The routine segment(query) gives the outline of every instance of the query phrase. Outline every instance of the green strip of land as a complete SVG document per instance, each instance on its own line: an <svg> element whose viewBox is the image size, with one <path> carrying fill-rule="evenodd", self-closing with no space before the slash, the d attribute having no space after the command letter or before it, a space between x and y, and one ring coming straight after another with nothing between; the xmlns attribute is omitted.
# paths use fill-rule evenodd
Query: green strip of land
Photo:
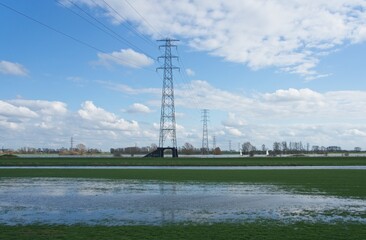
<svg viewBox="0 0 366 240"><path fill-rule="evenodd" d="M190 170L168 169L0 169L0 177L39 177L78 178L111 179L151 180L170 181L218 182L235 182L249 184L273 184L287 190L292 190L299 193L316 194L322 194L346 197L352 197L366 199L366 175L364 170Z"/></svg>
<svg viewBox="0 0 366 240"><path fill-rule="evenodd" d="M110 227L104 226L55 226L39 225L17 226L0 226L0 239L15 240L31 240L35 239L40 240L53 239L94 240L111 240L115 239L126 240L157 239L161 240L190 239L206 240L249 239L267 240L276 239L286 240L307 239L311 240L320 239L345 240L364 240L366 235L366 229L364 224L354 223L339 223L335 224L317 223L294 223L286 224L273 221L261 221L239 224L221 223L209 225L182 225L150 226L114 226Z"/></svg>
<svg viewBox="0 0 366 240"><path fill-rule="evenodd" d="M101 158L97 157L93 158L89 157L65 157L55 158L37 157L33 158L13 157L0 157L0 166L357 166L366 165L366 157L260 157L224 158Z"/></svg>

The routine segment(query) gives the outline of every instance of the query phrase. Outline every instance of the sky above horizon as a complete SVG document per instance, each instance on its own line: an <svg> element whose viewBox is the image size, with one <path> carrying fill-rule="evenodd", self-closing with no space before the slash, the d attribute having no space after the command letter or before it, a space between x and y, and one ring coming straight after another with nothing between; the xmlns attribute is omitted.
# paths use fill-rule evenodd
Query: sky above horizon
<svg viewBox="0 0 366 240"><path fill-rule="evenodd" d="M275 141L299 142L322 146L339 146L343 149L366 148L366 68L363 61L366 51L366 0L294 0L290 1L240 0L181 0L58 0L52 1L0 0L0 147L16 149L23 147L48 148L69 147L72 136L75 144L81 143L88 147L107 151L112 148L158 144L162 79L162 72L155 69L161 65L156 59L163 53L157 40L167 38L179 39L174 55L180 58L173 63L181 70L174 72L175 102L178 146L182 146L187 142L198 148L202 146L202 128L201 109L209 109L209 146L212 147L213 136L221 149L238 149L238 145L248 141L261 150L262 143L271 150Z"/></svg>

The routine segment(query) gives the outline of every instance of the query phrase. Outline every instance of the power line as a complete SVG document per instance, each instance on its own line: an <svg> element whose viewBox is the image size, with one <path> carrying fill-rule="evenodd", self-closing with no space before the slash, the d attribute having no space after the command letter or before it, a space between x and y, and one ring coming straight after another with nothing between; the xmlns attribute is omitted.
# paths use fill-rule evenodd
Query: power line
<svg viewBox="0 0 366 240"><path fill-rule="evenodd" d="M54 0L57 2L62 5L67 9L73 13L74 14L85 20L87 22L93 26L104 32L114 38L118 40L119 41L121 40L118 38L114 35L113 35L109 32L95 24L83 16L79 14L64 4L58 0Z"/></svg>
<svg viewBox="0 0 366 240"><path fill-rule="evenodd" d="M137 30L136 30L134 26L128 22L126 18L122 16L119 12L104 0L102 0L108 7L109 8L114 12L124 21L125 21L126 25L122 25L125 27L136 34L138 36L146 42L153 46L154 48L158 45L155 42L145 36ZM99 4L94 1L96 0L91 0L97 5Z"/></svg>
<svg viewBox="0 0 366 240"><path fill-rule="evenodd" d="M163 38L163 35L152 26L139 12L128 0L125 0L128 5L136 12L147 25L152 31L156 33L162 38Z"/></svg>
<svg viewBox="0 0 366 240"><path fill-rule="evenodd" d="M46 28L72 40L79 43L80 44L92 49L110 56L118 60L122 60L125 63L131 65L135 67L140 67L130 62L126 61L126 59L124 59L117 57L116 56L106 52L88 43L74 37L55 28L38 20L19 11L5 4L0 2L0 6L1 6L10 10L26 18L27 19L39 24ZM143 70L147 70L154 71L151 69L144 69L143 67Z"/></svg>
<svg viewBox="0 0 366 240"><path fill-rule="evenodd" d="M111 36L116 39L138 50L142 53L144 53L144 54L152 59L154 59L155 58L151 56L145 52L140 48L123 37L119 34L113 30L96 18L86 11L81 7L72 1L70 0L66 0L70 3L85 14L89 17L95 21L107 30L110 32L108 32L91 22L87 20L79 14L75 13L77 15L82 18L95 27ZM60 2L61 4L65 6L65 5ZM54 1L58 2L57 0Z"/></svg>
<svg viewBox="0 0 366 240"><path fill-rule="evenodd" d="M190 94L190 98L194 101L194 104L192 104L198 108L200 106L200 102L197 98L195 94L193 94L194 90L193 86L192 85L186 72L186 68L183 62L183 59L178 49L177 48L178 60L179 58L178 63L182 69L184 69L183 73L182 74L180 70L180 72L182 79L184 83L188 88Z"/></svg>

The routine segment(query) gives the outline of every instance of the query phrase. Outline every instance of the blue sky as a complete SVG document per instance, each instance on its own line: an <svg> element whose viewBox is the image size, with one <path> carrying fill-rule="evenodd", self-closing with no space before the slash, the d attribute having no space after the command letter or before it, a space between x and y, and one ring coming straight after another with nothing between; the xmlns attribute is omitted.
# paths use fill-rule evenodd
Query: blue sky
<svg viewBox="0 0 366 240"><path fill-rule="evenodd" d="M43 1L0 0L0 81L2 90L0 94L0 147L8 148L33 147L69 147L71 137L90 148L108 150L112 147L145 146L158 143L162 74L154 70L160 65L155 59L161 54L156 40L167 37L179 39L177 54L181 60L175 64L182 69L174 75L176 102L178 147L188 142L197 147L201 147L202 135L201 108L210 109L209 142L212 147L212 137L216 136L216 145L228 150L230 140L233 150L241 143L249 141L259 148L264 144L271 149L274 141L296 141L322 146L338 145L345 149L366 148L366 116L365 112L366 92L364 58L366 51L366 0L342 1L279 1L249 0L217 1L77 0Z"/></svg>

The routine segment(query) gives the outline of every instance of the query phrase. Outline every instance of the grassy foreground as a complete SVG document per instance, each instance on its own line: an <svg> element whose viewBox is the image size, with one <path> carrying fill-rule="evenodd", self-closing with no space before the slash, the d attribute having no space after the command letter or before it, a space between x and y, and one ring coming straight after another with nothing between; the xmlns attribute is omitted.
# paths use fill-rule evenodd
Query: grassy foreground
<svg viewBox="0 0 366 240"><path fill-rule="evenodd" d="M80 240L84 239L93 240L111 240L116 239L127 240L156 239L162 240L187 239L195 239L202 240L215 239L219 240L236 239L250 239L267 240L274 239L289 240L304 239L315 240L319 239L346 240L364 240L366 235L366 230L365 225L354 223L340 223L336 224L314 223L301 223L286 224L273 221L264 221L239 224L222 223L209 225L177 225L155 226L114 226L110 227L102 226L54 226L40 225L18 226L0 226L0 239L15 240L26 240L67 239Z"/></svg>
<svg viewBox="0 0 366 240"><path fill-rule="evenodd" d="M176 181L220 182L238 182L250 184L273 184L278 186L287 190L293 190L297 192L332 195L346 197L353 197L366 199L366 175L364 170L272 170L193 170L171 169L0 169L0 177L52 177L85 178L124 179L149 180Z"/></svg>
<svg viewBox="0 0 366 240"><path fill-rule="evenodd" d="M247 157L239 158L109 158L98 157L94 158L88 157L68 157L52 158L40 157L36 158L8 157L0 157L0 166L355 166L366 165L366 157L257 157L251 158Z"/></svg>

